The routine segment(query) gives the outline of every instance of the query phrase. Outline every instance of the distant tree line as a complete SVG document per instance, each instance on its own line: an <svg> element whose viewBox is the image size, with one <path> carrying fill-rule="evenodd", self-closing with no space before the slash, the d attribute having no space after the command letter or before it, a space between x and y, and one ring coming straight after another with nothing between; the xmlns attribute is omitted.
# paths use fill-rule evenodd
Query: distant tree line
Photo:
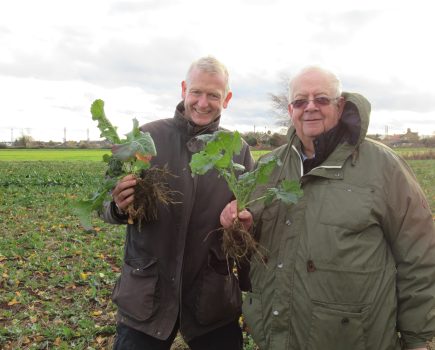
<svg viewBox="0 0 435 350"><path fill-rule="evenodd" d="M12 143L0 142L0 148L27 148L40 149L45 148L49 149L52 148L59 149L63 148L74 149L104 149L112 147L107 141L92 141L88 140L74 141L59 142L53 141L47 141L49 142L34 140L30 135L22 135L13 142Z"/></svg>
<svg viewBox="0 0 435 350"><path fill-rule="evenodd" d="M107 149L112 146L106 141L73 141L59 142L49 141L47 142L34 140L31 136L23 135L11 143L0 143L0 149L11 148L57 148L80 149ZM378 134L367 135L367 137L381 142L391 147L424 147L435 148L435 136L429 137L421 138L415 133L410 133L409 131L405 134L399 135L395 135L388 137ZM268 131L266 132L247 132L241 134L244 139L252 148L261 149L273 149L287 143L287 136L282 132L274 132Z"/></svg>

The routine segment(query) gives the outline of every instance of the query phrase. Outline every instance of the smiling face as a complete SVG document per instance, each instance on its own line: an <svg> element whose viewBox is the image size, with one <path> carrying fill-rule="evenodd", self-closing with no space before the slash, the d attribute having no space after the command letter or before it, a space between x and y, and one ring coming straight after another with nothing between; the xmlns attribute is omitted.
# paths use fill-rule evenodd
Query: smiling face
<svg viewBox="0 0 435 350"><path fill-rule="evenodd" d="M330 76L324 72L317 70L311 70L303 73L293 80L291 101L306 99L309 103L299 106L296 102L294 106L291 102L288 107L289 113L295 127L296 132L306 149L312 149L312 143L315 138L325 132L337 125L344 107L344 101L342 97L337 97L337 93ZM318 99L321 103L316 103L315 99L321 97L326 97L326 99ZM323 103L329 99L330 103Z"/></svg>
<svg viewBox="0 0 435 350"><path fill-rule="evenodd" d="M204 126L213 122L221 113L222 109L226 108L232 96L232 92L225 93L227 84L224 75L217 73L209 73L195 67L190 73L188 81L182 81L182 94L185 110L184 117L199 126Z"/></svg>

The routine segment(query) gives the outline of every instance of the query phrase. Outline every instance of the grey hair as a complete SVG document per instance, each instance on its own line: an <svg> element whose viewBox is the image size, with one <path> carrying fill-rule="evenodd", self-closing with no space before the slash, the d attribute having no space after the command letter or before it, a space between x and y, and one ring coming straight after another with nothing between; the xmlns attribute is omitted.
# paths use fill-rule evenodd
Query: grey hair
<svg viewBox="0 0 435 350"><path fill-rule="evenodd" d="M188 86L190 83L190 77L191 73L194 69L198 69L204 72L215 74L221 74L225 79L225 97L230 90L229 81L229 74L227 68L222 63L212 56L207 56L199 59L193 62L190 67L187 73L186 78L186 82Z"/></svg>
<svg viewBox="0 0 435 350"><path fill-rule="evenodd" d="M288 91L289 91L288 99L290 103L294 97L294 84L297 79L301 76L307 73L312 72L317 72L322 74L326 76L330 81L334 97L339 97L342 93L342 85L340 80L335 73L331 71L318 66L307 66L299 71L289 82L289 87Z"/></svg>

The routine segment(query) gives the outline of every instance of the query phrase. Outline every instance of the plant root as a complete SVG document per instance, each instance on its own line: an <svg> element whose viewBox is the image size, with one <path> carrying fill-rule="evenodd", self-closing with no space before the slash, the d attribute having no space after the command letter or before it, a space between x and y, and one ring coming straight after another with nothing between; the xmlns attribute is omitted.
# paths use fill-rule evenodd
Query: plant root
<svg viewBox="0 0 435 350"><path fill-rule="evenodd" d="M137 222L140 230L142 223L156 220L158 216L158 208L159 204L166 206L170 204L174 204L173 196L176 191L172 191L165 181L166 177L170 175L173 176L166 167L161 168L153 167L143 172L141 177L137 178L137 183L134 190L135 191L134 200L127 209L130 224Z"/></svg>
<svg viewBox="0 0 435 350"><path fill-rule="evenodd" d="M235 260L238 265L244 260L248 260L254 255L258 256L263 262L263 256L259 249L259 245L258 244L250 233L246 230L241 222L236 218L232 226L228 228L223 230L223 237L222 244L223 252L226 254L227 258L231 258Z"/></svg>

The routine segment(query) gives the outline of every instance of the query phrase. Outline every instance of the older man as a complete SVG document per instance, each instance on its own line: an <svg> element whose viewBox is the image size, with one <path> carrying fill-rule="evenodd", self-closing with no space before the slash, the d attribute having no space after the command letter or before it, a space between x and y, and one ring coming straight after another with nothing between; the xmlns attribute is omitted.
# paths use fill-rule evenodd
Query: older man
<svg viewBox="0 0 435 350"><path fill-rule="evenodd" d="M178 330L192 350L240 350L242 346L242 334L238 321L241 311L241 294L238 281L221 248L221 234L209 235L220 228L219 214L233 196L224 180L212 172L200 177L192 177L189 166L192 153L199 151L202 145L195 137L200 134L211 133L218 130L222 110L227 107L232 95L229 88L227 68L213 57L204 57L193 63L181 85L182 100L176 108L174 117L149 123L140 128L144 131L150 132L156 144L157 155L152 161L152 166L167 167L172 176L166 179L169 187L174 193L173 203L167 206L160 206L157 220L138 225L128 223L122 272L113 292L113 299L118 307L118 321L115 350L169 350ZM117 224L127 224L127 215L123 212L134 199L136 179L128 175L120 181L112 191L113 202L107 203L104 217L106 221ZM234 160L251 170L253 163L248 147L245 143L240 153ZM244 274L239 270L239 278Z"/></svg>
<svg viewBox="0 0 435 350"><path fill-rule="evenodd" d="M317 67L308 67L295 76L290 84L289 113L294 126L290 127L288 144L273 151L284 163L271 175L269 185L274 186L284 179L298 180L305 194L296 205L287 206L277 200L268 206L257 204L238 215L248 229L254 220L254 234L266 256L263 263L260 259L252 259L251 272L252 291L245 298L243 312L256 342L262 350L319 349L350 350L425 349L435 330L435 232L431 211L424 195L408 165L388 148L381 144L365 138L369 123L370 105L364 97L358 94L342 93L340 81L333 73ZM221 213L221 224L227 228L235 216L235 203L231 202Z"/></svg>

